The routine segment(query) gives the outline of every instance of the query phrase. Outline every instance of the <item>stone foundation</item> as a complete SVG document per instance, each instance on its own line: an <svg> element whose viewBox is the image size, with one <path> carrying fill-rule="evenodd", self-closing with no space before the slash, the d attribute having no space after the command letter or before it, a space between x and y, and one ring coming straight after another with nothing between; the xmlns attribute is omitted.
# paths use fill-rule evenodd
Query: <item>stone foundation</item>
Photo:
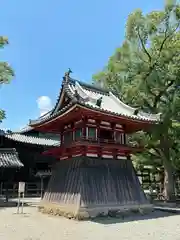
<svg viewBox="0 0 180 240"><path fill-rule="evenodd" d="M58 206L58 204L53 204L45 203L39 206L39 211L43 213L52 215L57 216L62 216L71 219L83 220L92 219L98 217L108 217L106 216L115 217L123 217L138 213L143 214L147 214L153 211L153 205L150 204L144 205L118 206L114 206L104 207L102 206L96 207L89 209L81 209L80 208L78 212L73 211L73 209L68 208L64 206Z"/></svg>

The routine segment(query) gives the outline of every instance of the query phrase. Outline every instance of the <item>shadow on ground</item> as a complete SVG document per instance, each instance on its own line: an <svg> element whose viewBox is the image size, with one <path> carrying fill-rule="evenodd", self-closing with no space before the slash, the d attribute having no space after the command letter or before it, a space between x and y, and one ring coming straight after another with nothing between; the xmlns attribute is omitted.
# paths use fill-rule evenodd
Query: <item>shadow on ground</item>
<svg viewBox="0 0 180 240"><path fill-rule="evenodd" d="M110 225L108 224L124 223L136 221L141 221L153 219L162 218L178 215L180 215L180 214L174 213L170 213L157 210L153 211L153 212L146 215L134 214L130 216L120 217L100 217L90 220L93 222L101 224L105 224Z"/></svg>
<svg viewBox="0 0 180 240"><path fill-rule="evenodd" d="M5 208L16 207L18 206L18 203L16 201L12 201L8 202L0 201L0 210ZM23 206L26 207L30 205L28 203L24 203ZM20 205L21 207L21 204Z"/></svg>
<svg viewBox="0 0 180 240"><path fill-rule="evenodd" d="M89 221L100 224L107 225L119 223L124 223L136 221L141 221L153 219L164 218L173 216L180 215L180 213L167 212L159 210L155 210L152 212L144 215L137 213L132 213L131 215L115 217L111 216L99 217L89 220ZM18 206L18 199L9 199L8 203L7 201L6 203L5 200L0 198L0 210L7 208L16 207ZM37 207L39 200L34 201L34 199L26 199L25 197L25 200L23 204L24 207ZM20 203L20 207L21 209L21 205Z"/></svg>
<svg viewBox="0 0 180 240"><path fill-rule="evenodd" d="M5 199L1 198L0 201L0 210L5 208L16 207L18 206L18 199L9 199L8 203L7 201L6 203ZM36 207L37 205L37 203L35 202L24 200L23 201L23 206L26 207L30 207L28 206L32 207ZM20 202L20 206L22 206L22 199Z"/></svg>

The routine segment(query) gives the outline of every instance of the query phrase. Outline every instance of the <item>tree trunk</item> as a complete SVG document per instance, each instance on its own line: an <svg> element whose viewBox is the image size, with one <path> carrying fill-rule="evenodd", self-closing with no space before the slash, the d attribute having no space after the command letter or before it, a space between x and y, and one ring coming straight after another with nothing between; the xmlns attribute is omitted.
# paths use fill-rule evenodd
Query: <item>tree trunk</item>
<svg viewBox="0 0 180 240"><path fill-rule="evenodd" d="M170 158L170 151L168 141L168 136L164 134L160 141L161 143L161 155L163 160L164 170L164 194L165 200L170 201L174 201L175 199L175 189L174 178L173 167Z"/></svg>
<svg viewBox="0 0 180 240"><path fill-rule="evenodd" d="M165 159L164 164L164 196L167 201L173 201L175 200L175 196L174 181L173 169L171 165L171 162L167 162Z"/></svg>

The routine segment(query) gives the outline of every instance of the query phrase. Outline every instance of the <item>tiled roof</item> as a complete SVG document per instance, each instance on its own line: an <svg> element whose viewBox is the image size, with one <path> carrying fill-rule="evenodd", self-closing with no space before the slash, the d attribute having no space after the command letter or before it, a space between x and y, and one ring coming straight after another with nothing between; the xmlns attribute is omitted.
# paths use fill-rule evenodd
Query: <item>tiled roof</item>
<svg viewBox="0 0 180 240"><path fill-rule="evenodd" d="M28 125L26 125L26 126L16 131L13 132L15 133L26 133L33 130L34 128ZM41 120L48 117L50 115L51 115L52 110L39 117L39 120Z"/></svg>
<svg viewBox="0 0 180 240"><path fill-rule="evenodd" d="M73 85L70 81L68 85L70 91L73 96L76 90L80 97L84 99L84 104L89 107L93 108L97 110L103 111L115 114L116 115L120 115L128 117L134 119L136 119L148 121L156 121L160 120L160 115L158 114L148 114L141 111L136 115L134 113L136 109L129 106L123 103L116 95L111 92L104 91L98 91L98 92L92 88L88 88L83 86L85 85L78 82L73 83ZM100 107L99 108L96 104L97 100L101 98L102 98L102 102Z"/></svg>
<svg viewBox="0 0 180 240"><path fill-rule="evenodd" d="M28 125L24 127L19 130L15 131L17 133L26 133L34 129L32 128L34 127L32 127Z"/></svg>
<svg viewBox="0 0 180 240"><path fill-rule="evenodd" d="M135 112L136 109L129 106L125 104L113 93L107 90L84 83L75 80L71 78L67 81L63 80L62 88L55 107L50 114L42 119L38 119L36 120L30 121L30 125L32 126L36 124L45 122L65 112L74 105L77 104L88 108L94 110L104 113L120 116L136 120L144 121L149 122L160 122L160 114L150 114L140 111L136 115ZM61 95L63 90L71 100L71 102L61 109L60 102ZM95 104L99 98L102 98L102 102L100 107ZM78 97L74 94L77 93Z"/></svg>
<svg viewBox="0 0 180 240"><path fill-rule="evenodd" d="M7 138L14 141L26 143L37 145L48 146L56 146L60 145L60 141L56 140L49 139L37 137L28 136L23 134L13 133L11 134L5 134L5 138Z"/></svg>
<svg viewBox="0 0 180 240"><path fill-rule="evenodd" d="M0 167L3 168L16 168L23 167L23 165L19 159L18 154L16 151L16 149L10 148L0 148Z"/></svg>
<svg viewBox="0 0 180 240"><path fill-rule="evenodd" d="M65 112L72 107L73 107L73 104L74 106L76 102L73 101L71 102L64 107L59 110L60 111L55 112L51 115L43 119L31 120L29 121L29 125L33 126L34 125L38 123L42 123L52 119L57 116L60 115Z"/></svg>

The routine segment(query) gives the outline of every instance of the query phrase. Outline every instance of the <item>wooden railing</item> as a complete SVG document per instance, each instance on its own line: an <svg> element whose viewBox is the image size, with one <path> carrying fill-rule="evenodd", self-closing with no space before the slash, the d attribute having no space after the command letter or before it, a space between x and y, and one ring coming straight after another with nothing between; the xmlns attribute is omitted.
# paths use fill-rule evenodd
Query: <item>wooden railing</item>
<svg viewBox="0 0 180 240"><path fill-rule="evenodd" d="M84 142L100 144L113 144L122 145L126 145L125 143L111 139L94 138L87 137L80 136L82 137L76 138L73 140L67 141L66 143L66 141L62 143L64 146L77 142Z"/></svg>
<svg viewBox="0 0 180 240"><path fill-rule="evenodd" d="M80 143L84 142L92 144L94 143L95 144L102 144L117 145L122 146L122 145L131 147L136 148L143 148L137 144L136 145L133 143L128 141L128 138L126 138L126 143L118 141L113 139L109 139L95 138L86 137L80 136L82 137L75 138L73 141L73 139L66 142L63 142L62 145L65 146L69 146L71 144L76 143Z"/></svg>
<svg viewBox="0 0 180 240"><path fill-rule="evenodd" d="M84 141L92 143L99 143L100 145L100 143L115 144L123 144L117 141L112 139L107 139L97 138L93 138L87 137L89 138L85 137L79 137L81 138L74 140L77 141Z"/></svg>

